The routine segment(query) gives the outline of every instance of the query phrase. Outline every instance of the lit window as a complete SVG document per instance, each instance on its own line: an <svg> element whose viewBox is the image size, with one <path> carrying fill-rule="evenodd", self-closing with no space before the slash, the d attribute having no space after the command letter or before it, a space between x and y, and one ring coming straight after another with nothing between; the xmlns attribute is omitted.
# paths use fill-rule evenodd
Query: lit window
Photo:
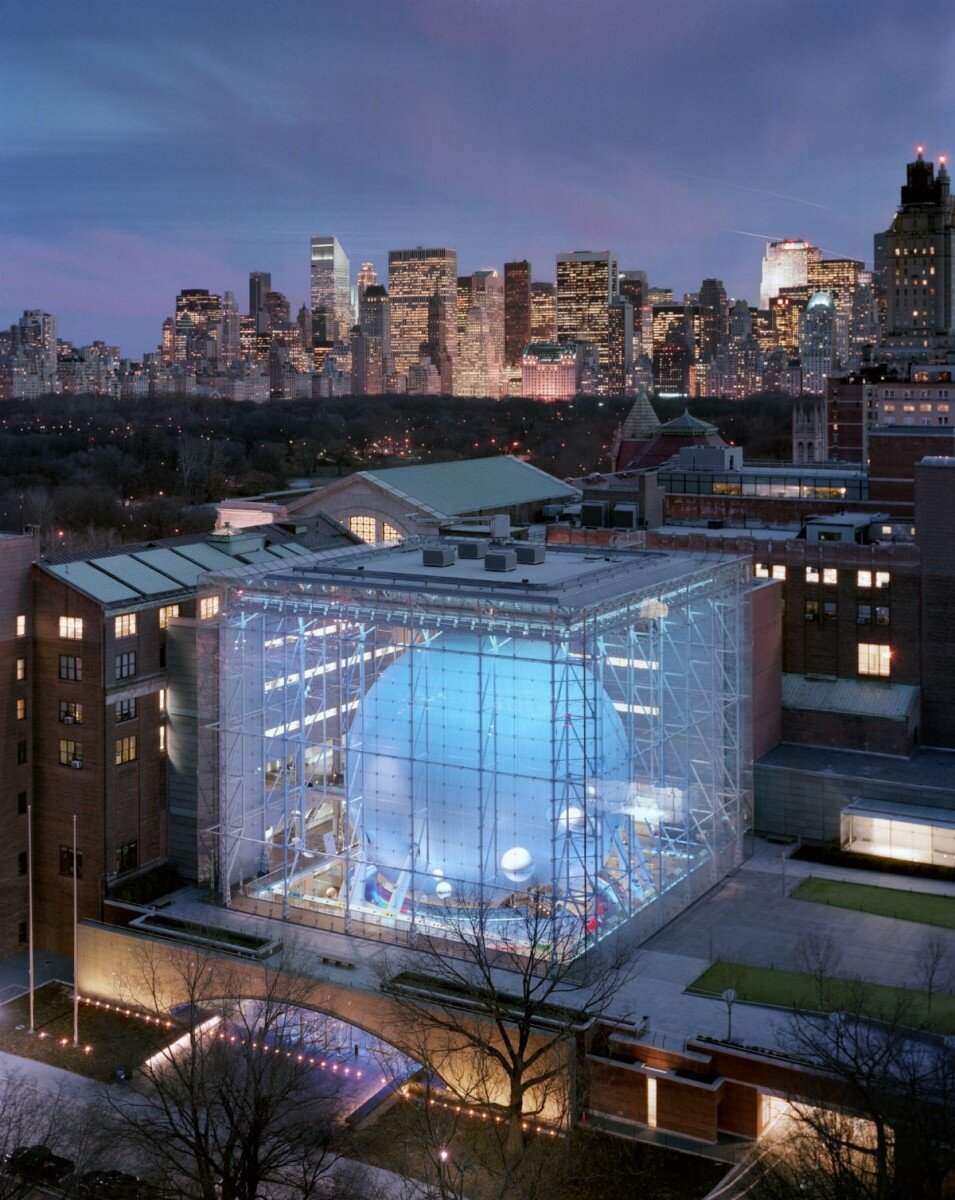
<svg viewBox="0 0 955 1200"><path fill-rule="evenodd" d="M26 636L27 631L26 616L24 615L16 615L16 636L21 637Z"/></svg>
<svg viewBox="0 0 955 1200"><path fill-rule="evenodd" d="M158 704L159 712L162 713L166 711L166 689L159 689L158 696Z"/></svg>
<svg viewBox="0 0 955 1200"><path fill-rule="evenodd" d="M135 760L137 756L136 738L135 734L115 740L115 765L121 765Z"/></svg>
<svg viewBox="0 0 955 1200"><path fill-rule="evenodd" d="M59 701L59 719L60 723L69 724L82 724L83 708L81 703L70 701Z"/></svg>
<svg viewBox="0 0 955 1200"><path fill-rule="evenodd" d="M857 587L862 588L872 588L872 572L867 570L859 570L857 573Z"/></svg>
<svg viewBox="0 0 955 1200"><path fill-rule="evenodd" d="M199 603L199 613L200 619L210 619L218 614L219 610L219 599L218 595L202 597Z"/></svg>
<svg viewBox="0 0 955 1200"><path fill-rule="evenodd" d="M806 582L818 583L820 579L819 568L812 566L807 566L805 569L805 576Z"/></svg>
<svg viewBox="0 0 955 1200"><path fill-rule="evenodd" d="M137 655L135 651L121 653L115 656L115 679L119 680L135 676L137 672Z"/></svg>
<svg viewBox="0 0 955 1200"><path fill-rule="evenodd" d="M892 526L884 525L881 528L882 536L890 536L892 533Z"/></svg>
<svg viewBox="0 0 955 1200"><path fill-rule="evenodd" d="M26 717L26 701L23 697L16 700L16 720L24 720Z"/></svg>
<svg viewBox="0 0 955 1200"><path fill-rule="evenodd" d="M772 568L772 578L777 580L786 581L786 565L774 565Z"/></svg>
<svg viewBox="0 0 955 1200"><path fill-rule="evenodd" d="M382 528L382 540L387 542L392 541L397 541L401 539L401 535L397 528L384 521Z"/></svg>
<svg viewBox="0 0 955 1200"><path fill-rule="evenodd" d="M838 581L838 571L834 568L824 568L822 574L822 582L826 585L836 585Z"/></svg>
<svg viewBox="0 0 955 1200"><path fill-rule="evenodd" d="M83 619L74 617L62 616L59 619L59 636L62 638L81 640L83 636Z"/></svg>
<svg viewBox="0 0 955 1200"><path fill-rule="evenodd" d="M114 620L114 637L121 638L135 635L137 631L137 619L134 613L118 615Z"/></svg>
<svg viewBox="0 0 955 1200"><path fill-rule="evenodd" d="M59 761L61 765L78 768L82 766L83 761L82 746L80 742L72 740L60 740L59 745Z"/></svg>
<svg viewBox="0 0 955 1200"><path fill-rule="evenodd" d="M858 648L858 674L867 676L889 677L890 671L891 648L885 644L879 644L859 643Z"/></svg>
<svg viewBox="0 0 955 1200"><path fill-rule="evenodd" d="M26 658L18 658L16 661L16 677L17 681L23 681L26 677Z"/></svg>
<svg viewBox="0 0 955 1200"><path fill-rule="evenodd" d="M137 718L137 703L135 698L126 700L115 703L115 721L119 723Z"/></svg>
<svg viewBox="0 0 955 1200"><path fill-rule="evenodd" d="M348 518L348 525L349 531L359 537L362 541L373 543L377 540L377 523L375 517L364 515L354 515Z"/></svg>
<svg viewBox="0 0 955 1200"><path fill-rule="evenodd" d="M161 753L166 751L166 728L164 724L159 727L159 749Z"/></svg>
<svg viewBox="0 0 955 1200"><path fill-rule="evenodd" d="M875 574L875 585L876 589L880 589L887 588L890 583L890 573L885 571L877 571Z"/></svg>
<svg viewBox="0 0 955 1200"><path fill-rule="evenodd" d="M754 564L754 573L757 578L769 578L769 568L764 564L758 562Z"/></svg>
<svg viewBox="0 0 955 1200"><path fill-rule="evenodd" d="M159 625L160 629L166 629L172 619L178 618L180 614L180 609L179 605L170 605L159 608Z"/></svg>

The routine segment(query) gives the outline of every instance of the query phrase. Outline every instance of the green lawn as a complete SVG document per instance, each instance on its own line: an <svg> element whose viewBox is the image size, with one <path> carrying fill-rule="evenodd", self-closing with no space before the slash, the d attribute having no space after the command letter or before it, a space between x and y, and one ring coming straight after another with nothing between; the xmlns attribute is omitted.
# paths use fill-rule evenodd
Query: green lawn
<svg viewBox="0 0 955 1200"><path fill-rule="evenodd" d="M689 993L719 997L726 988L735 989L738 1000L789 1008L820 1009L818 986L810 976L794 971L721 962L715 962L686 989ZM927 1027L944 1034L955 1033L955 995L937 994L932 997L930 1018L926 994L921 992L878 984L860 985L851 981L835 979L830 982L826 1002L827 1008L855 1010L859 1006L860 994L867 1012L874 1017L889 1019L900 1016L901 1004L905 1024L915 1027Z"/></svg>
<svg viewBox="0 0 955 1200"><path fill-rule="evenodd" d="M955 929L955 898L947 896L832 880L811 876L799 884L790 894L795 898L899 919Z"/></svg>

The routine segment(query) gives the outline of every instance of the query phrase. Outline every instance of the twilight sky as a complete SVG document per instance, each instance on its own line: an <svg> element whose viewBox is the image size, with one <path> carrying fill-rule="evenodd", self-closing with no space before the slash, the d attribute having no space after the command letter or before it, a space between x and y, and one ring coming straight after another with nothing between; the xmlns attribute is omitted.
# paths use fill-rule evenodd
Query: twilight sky
<svg viewBox="0 0 955 1200"><path fill-rule="evenodd" d="M155 346L180 286L234 291L244 312L249 269L269 270L296 310L307 294L309 236L335 233L356 268L367 257L385 272L388 249L423 244L457 247L461 273L527 256L538 279L554 279L554 253L583 248L616 250L622 267L647 269L652 284L694 291L705 274L723 278L730 294L758 299L760 236L805 236L830 253L872 260L872 233L888 226L914 143L924 140L929 158L955 150L955 3L941 0L85 0L0 0L0 324L7 325L29 306L57 314L60 335L80 343L102 336L134 357Z"/></svg>

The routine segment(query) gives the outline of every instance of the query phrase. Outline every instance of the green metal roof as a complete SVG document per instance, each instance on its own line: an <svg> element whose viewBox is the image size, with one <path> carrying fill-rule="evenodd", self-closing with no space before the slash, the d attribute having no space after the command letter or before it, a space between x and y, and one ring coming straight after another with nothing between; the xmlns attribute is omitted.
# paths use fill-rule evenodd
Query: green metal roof
<svg viewBox="0 0 955 1200"><path fill-rule="evenodd" d="M580 498L578 490L511 455L488 458L366 471L360 474L439 514L451 517L495 510L521 504L576 500Z"/></svg>
<svg viewBox="0 0 955 1200"><path fill-rule="evenodd" d="M783 674L782 679L782 708L837 713L901 721L907 718L919 690L913 686L845 679L821 680L795 674Z"/></svg>
<svg viewBox="0 0 955 1200"><path fill-rule="evenodd" d="M685 408L684 413L659 427L658 433L664 435L671 435L676 436L714 434L718 432L716 426L693 416Z"/></svg>

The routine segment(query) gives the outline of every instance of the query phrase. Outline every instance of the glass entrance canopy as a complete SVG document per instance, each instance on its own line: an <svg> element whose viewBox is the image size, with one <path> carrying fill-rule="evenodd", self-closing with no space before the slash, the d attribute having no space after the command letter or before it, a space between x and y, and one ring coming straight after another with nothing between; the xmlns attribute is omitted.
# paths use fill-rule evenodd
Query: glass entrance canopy
<svg viewBox="0 0 955 1200"><path fill-rule="evenodd" d="M283 571L239 569L219 578L220 610L215 657L207 661L203 685L214 693L216 721L205 732L208 760L215 763L201 835L201 870L210 898L304 923L405 944L421 929L454 940L456 923L480 906L485 930L511 945L526 926L525 913L546 913L548 937L580 949L629 922L645 937L739 863L749 798L747 567L744 560L666 552L547 549L542 561L515 563L515 547L502 547L504 571L489 570L481 548L457 554L457 542L385 548L368 546L313 557Z"/></svg>

